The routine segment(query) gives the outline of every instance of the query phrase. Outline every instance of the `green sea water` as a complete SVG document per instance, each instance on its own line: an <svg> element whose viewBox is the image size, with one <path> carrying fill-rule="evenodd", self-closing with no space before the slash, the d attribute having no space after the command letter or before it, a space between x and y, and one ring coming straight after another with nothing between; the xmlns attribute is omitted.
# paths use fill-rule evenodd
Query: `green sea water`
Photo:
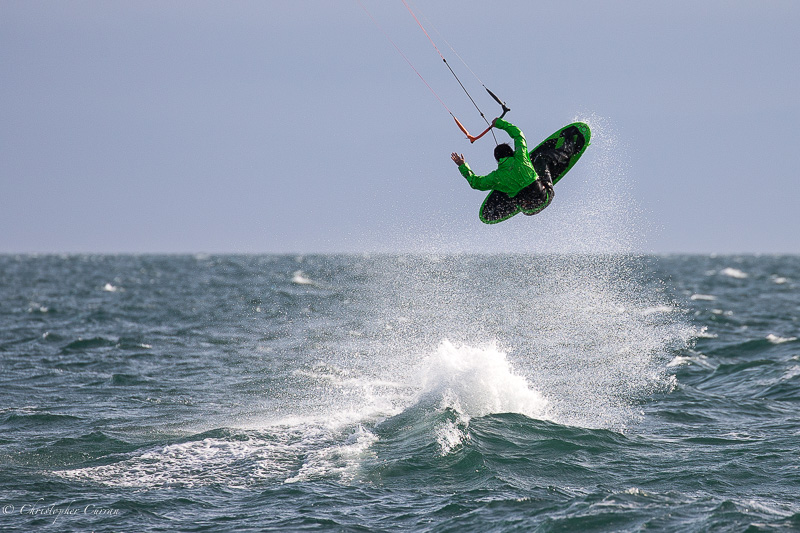
<svg viewBox="0 0 800 533"><path fill-rule="evenodd" d="M7 531L782 531L800 530L800 414L800 257L791 256L427 255L201 256L0 256L0 530Z"/></svg>

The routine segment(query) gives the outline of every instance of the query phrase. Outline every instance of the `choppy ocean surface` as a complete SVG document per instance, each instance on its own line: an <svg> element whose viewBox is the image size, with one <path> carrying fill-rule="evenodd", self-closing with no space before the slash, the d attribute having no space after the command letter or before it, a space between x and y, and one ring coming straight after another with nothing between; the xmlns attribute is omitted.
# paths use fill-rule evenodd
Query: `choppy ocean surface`
<svg viewBox="0 0 800 533"><path fill-rule="evenodd" d="M791 531L800 529L800 257L790 256L459 255L291 256L4 256L0 265L0 531L66 531Z"/></svg>

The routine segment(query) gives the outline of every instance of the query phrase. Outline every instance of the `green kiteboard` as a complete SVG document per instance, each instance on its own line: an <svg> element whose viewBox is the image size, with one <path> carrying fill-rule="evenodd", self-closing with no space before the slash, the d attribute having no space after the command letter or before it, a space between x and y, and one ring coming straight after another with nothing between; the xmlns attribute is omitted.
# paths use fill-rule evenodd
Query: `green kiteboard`
<svg viewBox="0 0 800 533"><path fill-rule="evenodd" d="M544 170L540 167L543 161L549 161L552 179L554 185L558 183L576 163L589 145L591 135L589 126L581 122L575 122L557 131L543 141L529 153L537 174ZM537 195L533 186L528 186L520 191L516 196L511 197L500 191L491 191L482 204L479 214L480 221L489 224L495 224L506 220L521 212L527 215L533 215L539 213L549 205L553 198L548 192L544 201ZM575 137L575 148L572 154L567 157L562 150L566 138L571 136Z"/></svg>

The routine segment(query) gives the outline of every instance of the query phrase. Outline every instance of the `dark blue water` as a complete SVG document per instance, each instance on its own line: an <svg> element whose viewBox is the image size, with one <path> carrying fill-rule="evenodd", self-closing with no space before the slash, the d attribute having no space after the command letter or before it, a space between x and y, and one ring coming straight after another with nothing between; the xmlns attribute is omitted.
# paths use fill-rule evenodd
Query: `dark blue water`
<svg viewBox="0 0 800 533"><path fill-rule="evenodd" d="M0 256L0 530L13 531L800 531L800 258L788 256L425 256Z"/></svg>

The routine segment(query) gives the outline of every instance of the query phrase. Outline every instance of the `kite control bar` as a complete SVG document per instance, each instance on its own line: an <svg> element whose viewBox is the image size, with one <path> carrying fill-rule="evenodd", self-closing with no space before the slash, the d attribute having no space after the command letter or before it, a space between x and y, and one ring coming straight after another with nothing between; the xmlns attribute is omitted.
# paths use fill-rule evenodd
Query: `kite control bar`
<svg viewBox="0 0 800 533"><path fill-rule="evenodd" d="M454 115L453 117L458 126L461 130L467 137L471 144L482 137L492 129L493 125L491 125L477 136L472 136L460 122ZM510 109L506 106L505 102L501 101L492 91L484 87L489 94L497 103L501 105L503 111L499 118L503 118Z"/></svg>

